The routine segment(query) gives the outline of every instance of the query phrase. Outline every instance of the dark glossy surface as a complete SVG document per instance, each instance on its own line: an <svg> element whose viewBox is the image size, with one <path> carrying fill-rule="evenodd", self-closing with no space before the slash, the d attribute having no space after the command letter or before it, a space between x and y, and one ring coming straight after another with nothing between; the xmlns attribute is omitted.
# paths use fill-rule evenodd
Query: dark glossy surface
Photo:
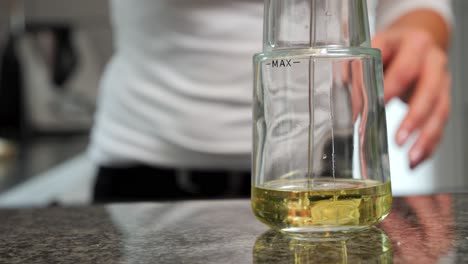
<svg viewBox="0 0 468 264"><path fill-rule="evenodd" d="M0 159L0 192L5 191L21 183L26 181L39 174L65 161L86 150L89 138L85 135L65 135L63 136L57 136L41 137L35 138L21 144L17 144L15 150L16 155L7 159Z"/></svg>
<svg viewBox="0 0 468 264"><path fill-rule="evenodd" d="M347 236L342 239L327 239L308 241L292 239L270 230L254 218L248 200L202 201L167 203L152 203L122 204L92 207L4 210L0 210L0 263L393 263L468 263L468 194L452 195L440 195L396 198L392 212L379 227Z"/></svg>

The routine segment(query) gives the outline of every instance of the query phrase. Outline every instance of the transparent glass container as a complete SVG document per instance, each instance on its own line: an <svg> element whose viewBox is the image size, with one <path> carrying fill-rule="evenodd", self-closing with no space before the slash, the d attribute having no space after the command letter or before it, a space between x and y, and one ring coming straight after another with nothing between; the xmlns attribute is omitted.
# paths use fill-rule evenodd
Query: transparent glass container
<svg viewBox="0 0 468 264"><path fill-rule="evenodd" d="M320 232L357 230L372 226L384 218L389 212L392 200L390 181L385 110L383 98L383 72L380 50L371 49L366 0L335 1L325 0L266 0L265 5L263 53L254 55L253 155L252 202L253 210L258 219L273 228L290 234L303 235Z"/></svg>

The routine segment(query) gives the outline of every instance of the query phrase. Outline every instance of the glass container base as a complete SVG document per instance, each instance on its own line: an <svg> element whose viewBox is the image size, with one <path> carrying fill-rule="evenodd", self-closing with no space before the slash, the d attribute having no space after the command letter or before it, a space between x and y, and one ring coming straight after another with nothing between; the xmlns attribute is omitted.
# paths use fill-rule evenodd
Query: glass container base
<svg viewBox="0 0 468 264"><path fill-rule="evenodd" d="M389 213L392 201L390 182L383 183L371 180L343 179L330 179L326 178L318 180L278 180L270 182L261 187L252 187L252 208L257 218L264 223L275 229L287 234L306 237L310 234L321 236L331 232L349 232L367 228L379 222Z"/></svg>

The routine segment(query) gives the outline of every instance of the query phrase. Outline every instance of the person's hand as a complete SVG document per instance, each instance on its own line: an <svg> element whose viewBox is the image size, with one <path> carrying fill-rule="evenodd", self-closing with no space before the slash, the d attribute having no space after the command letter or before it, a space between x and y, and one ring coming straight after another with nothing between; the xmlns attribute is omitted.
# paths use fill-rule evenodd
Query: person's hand
<svg viewBox="0 0 468 264"><path fill-rule="evenodd" d="M409 152L410 167L414 168L424 160L430 157L441 139L450 111L450 75L447 69L447 53L436 42L434 38L427 32L419 28L400 27L391 28L376 35L372 42L373 47L381 50L384 67L384 92L385 102L397 97L401 99L408 104L409 109L395 136L397 144L403 145L411 134L419 133L415 142Z"/></svg>

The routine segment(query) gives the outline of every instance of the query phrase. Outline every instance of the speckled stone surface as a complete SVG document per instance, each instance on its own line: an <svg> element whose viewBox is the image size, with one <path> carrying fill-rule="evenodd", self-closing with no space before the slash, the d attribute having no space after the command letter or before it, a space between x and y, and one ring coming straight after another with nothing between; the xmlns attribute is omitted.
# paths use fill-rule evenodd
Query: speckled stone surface
<svg viewBox="0 0 468 264"><path fill-rule="evenodd" d="M120 204L90 207L0 210L0 263L393 263L468 263L468 194L454 195L439 195L396 198L391 213L379 227L351 235L341 239L305 241L292 239L272 231L256 220L251 211L249 200L192 201L188 202Z"/></svg>

